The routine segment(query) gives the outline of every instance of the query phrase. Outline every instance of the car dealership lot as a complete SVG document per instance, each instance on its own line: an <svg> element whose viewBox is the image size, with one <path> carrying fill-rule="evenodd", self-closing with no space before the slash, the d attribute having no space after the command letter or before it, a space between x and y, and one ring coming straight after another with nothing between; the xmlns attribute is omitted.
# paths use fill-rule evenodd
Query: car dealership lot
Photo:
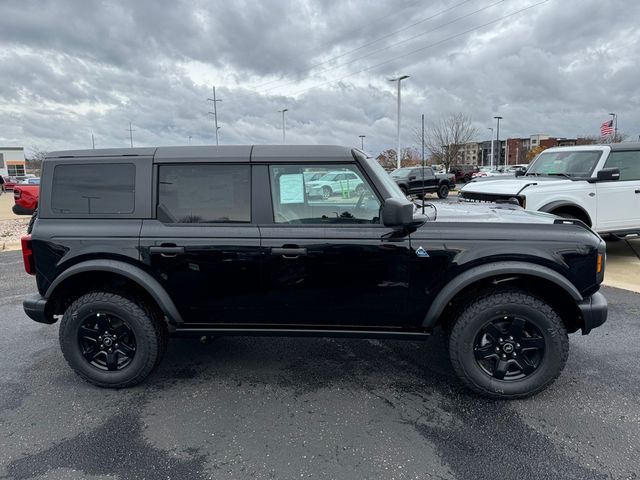
<svg viewBox="0 0 640 480"><path fill-rule="evenodd" d="M262 338L228 337L204 344L194 340L172 340L164 363L141 387L113 392L89 386L72 373L63 360L57 344L57 327L35 324L21 310L21 299L35 289L32 278L22 272L19 251L0 254L0 415L0 478L184 478L569 478L633 478L640 473L640 373L638 369L640 322L640 294L609 288L602 289L610 302L610 320L590 336L571 335L571 357L560 379L547 391L526 401L494 402L471 396L454 377L440 333L426 342L296 338Z"/></svg>

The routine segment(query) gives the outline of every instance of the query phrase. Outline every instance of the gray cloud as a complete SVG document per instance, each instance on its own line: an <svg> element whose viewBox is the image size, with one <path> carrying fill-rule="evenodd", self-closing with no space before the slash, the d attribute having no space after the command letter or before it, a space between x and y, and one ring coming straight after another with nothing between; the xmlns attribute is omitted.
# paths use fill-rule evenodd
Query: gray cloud
<svg viewBox="0 0 640 480"><path fill-rule="evenodd" d="M281 138L279 109L287 108L287 140L293 143L320 143L359 144L358 135L366 135L366 145L375 153L395 145L395 87L385 79L400 72L412 75L403 85L403 144L411 144L422 113L430 120L459 110L468 114L487 139L494 114L502 115L501 131L504 136L523 136L535 133L569 136L594 133L610 111L619 113L619 128L635 139L640 133L640 95L636 87L640 66L636 60L640 37L635 24L640 15L640 4L616 0L604 3L594 0L553 0L504 20L465 34L460 33L532 4L537 0L508 0L486 9L498 0L443 0L436 2L322 1L318 0L262 2L140 0L135 2L66 0L51 1L5 0L0 7L0 143L55 149L90 147L92 130L100 147L128 146L128 121L134 124L136 145L178 144L214 142L213 127L207 100L213 82L222 101L219 105L220 136L223 143L277 143Z"/></svg>

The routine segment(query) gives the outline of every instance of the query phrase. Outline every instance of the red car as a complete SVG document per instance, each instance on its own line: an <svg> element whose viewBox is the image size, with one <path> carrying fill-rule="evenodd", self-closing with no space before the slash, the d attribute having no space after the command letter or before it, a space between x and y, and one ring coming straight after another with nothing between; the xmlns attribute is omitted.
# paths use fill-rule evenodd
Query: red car
<svg viewBox="0 0 640 480"><path fill-rule="evenodd" d="M38 205L39 193L39 185L20 184L13 187L14 197L15 204L12 209L15 214L20 215L32 215Z"/></svg>

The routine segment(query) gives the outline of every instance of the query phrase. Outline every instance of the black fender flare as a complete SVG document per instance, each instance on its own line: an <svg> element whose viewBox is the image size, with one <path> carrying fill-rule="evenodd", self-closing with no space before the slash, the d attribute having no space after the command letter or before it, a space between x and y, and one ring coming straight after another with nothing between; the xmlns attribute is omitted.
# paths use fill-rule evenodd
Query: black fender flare
<svg viewBox="0 0 640 480"><path fill-rule="evenodd" d="M564 207L569 207L574 208L582 212L588 220L588 225L592 225L592 220L590 216L586 210L582 207L570 201L558 200L559 201L554 201L547 204L540 208L539 211L547 213L551 213L554 210Z"/></svg>
<svg viewBox="0 0 640 480"><path fill-rule="evenodd" d="M574 285L565 277L559 273L545 266L525 262L513 261L505 261L503 262L494 262L477 266L463 272L451 280L436 296L423 320L422 327L429 329L435 326L447 305L461 290L478 281L499 275L525 275L534 276L552 282L569 294L576 302L583 301L583 297Z"/></svg>
<svg viewBox="0 0 640 480"><path fill-rule="evenodd" d="M96 259L81 262L70 267L60 274L49 287L44 297L48 299L54 295L57 288L66 280L80 273L100 271L118 274L129 279L137 284L147 292L156 302L171 323L183 323L183 319L171 298L162 285L148 273L136 266L122 261L106 259Z"/></svg>

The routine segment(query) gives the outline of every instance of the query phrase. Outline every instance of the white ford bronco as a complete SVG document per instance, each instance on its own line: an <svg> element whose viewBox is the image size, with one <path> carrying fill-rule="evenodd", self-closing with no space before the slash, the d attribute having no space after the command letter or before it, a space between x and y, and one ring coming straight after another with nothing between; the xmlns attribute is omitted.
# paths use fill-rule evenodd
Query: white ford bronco
<svg viewBox="0 0 640 480"><path fill-rule="evenodd" d="M464 201L495 202L517 202L522 208L550 213L566 218L579 219L599 233L617 236L640 235L640 143L620 143L608 145L595 145L551 148L544 151L532 162L526 172L515 178L473 181L462 188L459 197Z"/></svg>

